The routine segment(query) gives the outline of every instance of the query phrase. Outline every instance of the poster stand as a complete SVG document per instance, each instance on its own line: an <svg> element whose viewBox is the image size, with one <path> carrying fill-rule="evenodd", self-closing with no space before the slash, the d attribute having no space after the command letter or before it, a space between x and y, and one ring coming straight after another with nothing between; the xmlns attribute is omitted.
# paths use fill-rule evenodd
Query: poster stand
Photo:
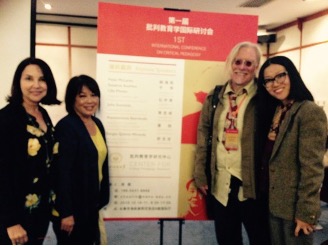
<svg viewBox="0 0 328 246"><path fill-rule="evenodd" d="M181 218L180 215L187 214L184 219L174 219L173 223L180 222L180 230L186 217L189 221L188 203L194 203L205 209L205 204L198 204L198 197L188 201L191 194L186 188L186 181L192 179L194 148L197 141L197 127L203 103L209 90L214 88L216 81L222 81L226 78L221 73L228 54L235 44L245 41L257 42L258 16L215 13L207 13L185 10L156 8L99 2L98 11L97 74L100 90L106 93L102 98L99 116L105 126L110 126L105 136L109 139L110 161L111 197L111 202L104 215L105 219L124 218L140 219L147 218L156 219L161 225L161 242L163 242L163 223L168 220L159 218Z"/></svg>
<svg viewBox="0 0 328 246"><path fill-rule="evenodd" d="M163 245L163 240L164 226L164 222L167 221L178 221L179 223L179 245L182 245L182 226L184 223L185 219L181 218L162 218L164 219L159 219L160 229L160 245Z"/></svg>

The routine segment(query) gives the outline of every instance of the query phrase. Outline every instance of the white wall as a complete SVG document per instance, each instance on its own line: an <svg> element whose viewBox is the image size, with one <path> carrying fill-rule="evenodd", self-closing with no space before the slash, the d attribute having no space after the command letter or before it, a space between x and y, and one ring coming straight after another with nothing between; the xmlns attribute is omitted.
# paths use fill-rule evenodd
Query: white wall
<svg viewBox="0 0 328 246"><path fill-rule="evenodd" d="M71 77L83 74L88 75L96 79L97 29L88 27L70 27L62 25L42 24L37 24L36 31L36 57L40 58L47 62L52 70L56 82L58 99L64 102L65 91L68 82ZM53 124L57 123L59 119L66 115L65 104L63 103L59 106L45 106L52 119Z"/></svg>
<svg viewBox="0 0 328 246"><path fill-rule="evenodd" d="M30 55L30 23L31 1L27 0L0 0L0 52L1 56L0 63L0 77L1 75L0 84L0 107L6 105L5 97L9 94L14 73L19 62Z"/></svg>
<svg viewBox="0 0 328 246"><path fill-rule="evenodd" d="M281 55L289 57L294 63L299 70L302 77L306 85L312 93L317 104L323 107L328 116L328 85L327 81L328 75L328 64L325 59L328 57L328 14L303 22L303 29L299 29L296 24L290 27L277 31L277 42L272 44L270 48L270 55Z"/></svg>

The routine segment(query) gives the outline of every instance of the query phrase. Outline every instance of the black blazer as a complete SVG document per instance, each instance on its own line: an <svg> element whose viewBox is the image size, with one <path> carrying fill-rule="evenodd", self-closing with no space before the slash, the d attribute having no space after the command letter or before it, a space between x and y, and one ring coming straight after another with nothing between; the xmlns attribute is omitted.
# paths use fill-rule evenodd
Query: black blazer
<svg viewBox="0 0 328 246"><path fill-rule="evenodd" d="M59 143L58 158L55 162L56 168L56 207L62 219L73 214L76 223L89 223L90 220L95 222L95 216L99 216L97 211L109 203L109 182L108 155L107 155L102 168L103 179L99 185L98 170L98 152L85 126L80 117L75 114L69 114L59 121L55 128L56 137ZM105 140L105 130L100 120L95 117L92 118L100 130L103 137Z"/></svg>
<svg viewBox="0 0 328 246"><path fill-rule="evenodd" d="M29 136L26 129L28 121L24 107L20 105L9 104L0 110L0 227L6 228L14 225L23 223L25 208L26 195L30 186L30 178L27 174L29 173L29 169L27 165L28 155L27 149ZM45 110L40 107L45 120L51 123L49 116Z"/></svg>

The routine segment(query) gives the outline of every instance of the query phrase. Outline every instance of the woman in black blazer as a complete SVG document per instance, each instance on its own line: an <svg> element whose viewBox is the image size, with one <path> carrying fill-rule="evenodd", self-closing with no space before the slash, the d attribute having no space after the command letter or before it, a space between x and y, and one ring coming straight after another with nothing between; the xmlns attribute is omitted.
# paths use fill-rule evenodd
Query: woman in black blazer
<svg viewBox="0 0 328 246"><path fill-rule="evenodd" d="M65 98L66 108L68 115L61 119L56 126L56 134L59 144L59 153L56 162L56 209L53 224L58 244L100 244L99 215L99 210L108 204L109 200L109 187L108 156L105 138L105 131L103 126L99 119L93 116L99 108L100 91L96 81L90 77L85 75L80 75L71 79L68 84Z"/></svg>
<svg viewBox="0 0 328 246"><path fill-rule="evenodd" d="M46 111L40 104L52 105L61 103L56 98L57 91L54 78L50 68L43 60L35 58L25 58L18 66L15 73L11 89L11 95L7 98L8 104L0 112L0 134L1 138L0 145L0 244L42 244L48 229L51 216L52 200L53 194L51 180L52 161L57 151L52 123Z"/></svg>

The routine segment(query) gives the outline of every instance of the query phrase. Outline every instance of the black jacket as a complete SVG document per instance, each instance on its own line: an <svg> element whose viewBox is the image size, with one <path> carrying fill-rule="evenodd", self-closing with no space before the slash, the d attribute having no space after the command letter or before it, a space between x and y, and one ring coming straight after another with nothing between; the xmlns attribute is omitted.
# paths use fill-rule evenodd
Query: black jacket
<svg viewBox="0 0 328 246"><path fill-rule="evenodd" d="M98 219L98 210L108 204L109 200L109 183L108 160L107 154L102 170L103 179L99 185L98 170L98 152L82 120L76 114L69 114L59 121L55 128L56 132L56 137L59 143L58 158L55 162L56 170L56 206L61 218L64 218L73 215L76 223L81 224L88 223L95 220L95 215ZM100 130L103 137L105 140L105 131L103 126L99 119L92 117Z"/></svg>
<svg viewBox="0 0 328 246"><path fill-rule="evenodd" d="M24 225L24 216L27 212L26 208L25 208L26 196L30 191L31 185L31 176L35 174L31 168L29 160L28 147L29 135L27 131L28 118L24 107L20 105L9 104L0 110L0 194L0 227L5 228L18 224ZM40 107L42 113L45 121L49 123L49 131L53 130L50 118L46 111ZM40 165L46 165L45 163Z"/></svg>

